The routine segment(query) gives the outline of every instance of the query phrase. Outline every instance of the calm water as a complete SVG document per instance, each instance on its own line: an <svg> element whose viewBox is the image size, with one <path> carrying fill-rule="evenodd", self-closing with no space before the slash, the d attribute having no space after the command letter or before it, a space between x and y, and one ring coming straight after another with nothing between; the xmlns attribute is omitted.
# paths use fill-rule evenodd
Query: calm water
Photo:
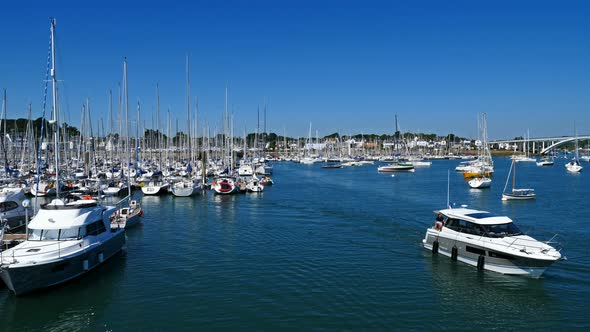
<svg viewBox="0 0 590 332"><path fill-rule="evenodd" d="M232 196L216 196L210 193L195 198L145 197L141 200L145 211L142 225L128 231L126 251L87 276L51 290L16 298L5 288L0 288L0 330L15 331L121 331L202 330L206 331L349 330L568 330L590 328L587 313L590 302L590 231L587 202L590 196L589 173L567 174L561 159L552 167L541 168L532 163L518 164L518 182L537 191L537 201L502 203L500 199L509 166L509 159L496 159L496 176L491 189L478 191L469 188L460 175L452 171L459 161L435 161L432 166L404 174L377 174L376 165L357 168L321 169L318 165L274 164L275 185L263 193ZM451 201L511 216L524 231L539 239L550 239L556 232L569 260L556 263L539 279L501 275L491 272L478 272L475 268L433 255L420 246L426 228L434 224L433 210L446 206L447 169L451 169Z"/></svg>

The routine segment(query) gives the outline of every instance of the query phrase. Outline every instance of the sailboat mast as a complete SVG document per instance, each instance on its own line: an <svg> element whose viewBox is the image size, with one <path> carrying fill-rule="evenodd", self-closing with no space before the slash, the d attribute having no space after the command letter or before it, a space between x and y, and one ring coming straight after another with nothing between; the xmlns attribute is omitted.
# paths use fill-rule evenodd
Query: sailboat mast
<svg viewBox="0 0 590 332"><path fill-rule="evenodd" d="M512 188L514 191L515 185L516 171L516 167L514 159L512 162L514 166L513 175Z"/></svg>
<svg viewBox="0 0 590 332"><path fill-rule="evenodd" d="M55 19L51 19L51 64L52 66L50 71L52 79L53 107L53 117L52 121L54 125L54 151L55 163L56 179L55 186L56 192L56 196L58 199L60 194L59 175L59 145L58 141L59 135L59 124L57 100L57 86L55 52L55 29L56 23Z"/></svg>
<svg viewBox="0 0 590 332"><path fill-rule="evenodd" d="M1 118L3 129L3 134L0 140L0 144L1 143L4 156L4 160L5 172L8 172L8 161L6 143L5 141L7 137L6 129L7 125L7 100L6 89L4 89L3 92L2 116L2 120Z"/></svg>
<svg viewBox="0 0 590 332"><path fill-rule="evenodd" d="M192 157L191 134L191 127L190 104L190 88L189 65L189 56L187 51L186 58L186 78L187 100L187 105L186 103L187 111L187 123L188 145L188 160L190 164Z"/></svg>

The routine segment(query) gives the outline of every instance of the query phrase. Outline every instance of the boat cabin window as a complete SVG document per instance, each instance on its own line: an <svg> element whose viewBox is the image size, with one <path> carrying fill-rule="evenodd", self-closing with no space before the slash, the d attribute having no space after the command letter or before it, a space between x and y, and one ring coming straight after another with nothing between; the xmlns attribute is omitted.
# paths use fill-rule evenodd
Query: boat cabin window
<svg viewBox="0 0 590 332"><path fill-rule="evenodd" d="M79 227L75 227L77 228L62 229L60 235L60 240L74 240L78 239L79 235Z"/></svg>
<svg viewBox="0 0 590 332"><path fill-rule="evenodd" d="M76 226L75 228L61 229L48 229L50 230L42 229L29 229L28 240L33 241L57 241L76 240L80 238L79 232L80 228Z"/></svg>
<svg viewBox="0 0 590 332"><path fill-rule="evenodd" d="M487 225L481 225L484 229L487 237L494 237L515 236L523 234L514 223L508 223L507 224Z"/></svg>
<svg viewBox="0 0 590 332"><path fill-rule="evenodd" d="M13 210L19 207L19 204L13 201L8 201L0 203L0 212L6 212L12 210Z"/></svg>
<svg viewBox="0 0 590 332"><path fill-rule="evenodd" d="M103 220L99 220L97 221L87 225L86 228L86 235L91 235L95 236L101 234L106 231Z"/></svg>
<svg viewBox="0 0 590 332"><path fill-rule="evenodd" d="M446 227L453 230L458 232L480 236L484 235L485 232L481 225L475 224L465 220L449 218L447 220Z"/></svg>

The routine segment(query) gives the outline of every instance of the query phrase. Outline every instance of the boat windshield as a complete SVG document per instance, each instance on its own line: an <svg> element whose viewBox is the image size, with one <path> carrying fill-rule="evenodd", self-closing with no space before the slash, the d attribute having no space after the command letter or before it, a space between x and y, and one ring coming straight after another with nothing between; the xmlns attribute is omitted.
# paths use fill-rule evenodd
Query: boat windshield
<svg viewBox="0 0 590 332"><path fill-rule="evenodd" d="M490 237L500 237L513 236L522 235L523 233L519 230L517 226L512 223L506 223L508 224L486 225L480 225L484 230L485 236Z"/></svg>
<svg viewBox="0 0 590 332"><path fill-rule="evenodd" d="M28 240L31 241L57 241L76 240L81 237L80 231L80 227L74 227L76 228L60 229L29 229Z"/></svg>

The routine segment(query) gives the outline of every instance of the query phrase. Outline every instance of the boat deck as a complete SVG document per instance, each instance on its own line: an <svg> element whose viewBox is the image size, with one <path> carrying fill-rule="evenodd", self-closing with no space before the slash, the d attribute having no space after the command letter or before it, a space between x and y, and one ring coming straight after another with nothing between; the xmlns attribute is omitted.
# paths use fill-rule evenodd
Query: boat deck
<svg viewBox="0 0 590 332"><path fill-rule="evenodd" d="M26 234L20 233L15 233L13 234L4 234L4 235L0 244L0 252L4 250L8 249L26 240Z"/></svg>

